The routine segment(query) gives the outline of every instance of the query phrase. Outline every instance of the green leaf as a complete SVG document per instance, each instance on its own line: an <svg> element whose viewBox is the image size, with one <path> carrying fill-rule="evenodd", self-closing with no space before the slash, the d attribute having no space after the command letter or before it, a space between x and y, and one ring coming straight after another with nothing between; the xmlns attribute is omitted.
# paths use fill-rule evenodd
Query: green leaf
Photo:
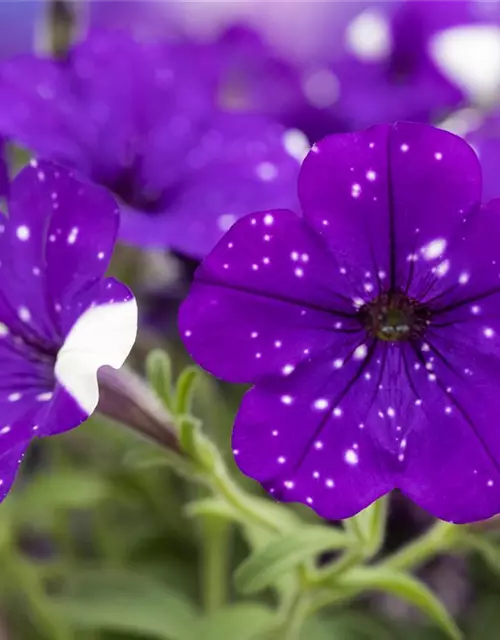
<svg viewBox="0 0 500 640"><path fill-rule="evenodd" d="M16 500L12 504L14 516L23 519L27 517L31 520L40 516L43 518L51 512L58 510L75 509L85 509L93 507L110 497L111 487L103 478L91 473L87 473L83 471L54 471L37 477L35 481L30 483L16 496Z"/></svg>
<svg viewBox="0 0 500 640"><path fill-rule="evenodd" d="M262 634L272 627L275 617L272 609L263 605L255 603L237 603L232 606L221 609L210 616L201 620L199 626L193 634L193 640L261 640Z"/></svg>
<svg viewBox="0 0 500 640"><path fill-rule="evenodd" d="M348 545L348 537L342 532L333 528L318 526L304 526L304 527L276 537L266 546L252 555L237 568L235 575L236 588L243 593L255 593L269 586L302 563L313 558L318 553L329 550L342 548Z"/></svg>
<svg viewBox="0 0 500 640"><path fill-rule="evenodd" d="M132 572L122 571L110 572L92 571L78 574L74 576L71 593L53 600L54 604L59 610L59 614L77 628L87 630L124 632L149 636L162 640L185 640L190 637L199 619L194 607L186 597L158 581Z"/></svg>
<svg viewBox="0 0 500 640"><path fill-rule="evenodd" d="M179 439L181 447L187 454L201 466L203 470L212 474L215 473L216 469L222 465L222 461L219 453L215 447L203 433L201 428L201 424L195 417L186 415L179 418Z"/></svg>
<svg viewBox="0 0 500 640"><path fill-rule="evenodd" d="M460 536L458 540L459 546L463 546L467 549L475 551L479 554L487 565L498 574L500 574L500 546L484 537L484 536L471 533Z"/></svg>
<svg viewBox="0 0 500 640"><path fill-rule="evenodd" d="M357 539L360 544L364 557L369 558L377 554L382 546L384 540L387 517L388 505L388 496L381 498L352 518L343 522L345 526Z"/></svg>
<svg viewBox="0 0 500 640"><path fill-rule="evenodd" d="M464 637L454 621L440 601L422 582L411 576L403 573L380 568L359 568L353 569L337 580L335 584L336 588L349 591L352 589L354 593L360 593L371 590L376 590L389 593L407 601L422 611L450 637L454 640L460 640Z"/></svg>
<svg viewBox="0 0 500 640"><path fill-rule="evenodd" d="M373 615L360 611L338 611L329 617L323 616L309 618L304 625L300 638L304 640L400 640L402 636L394 629L387 620L382 620Z"/></svg>
<svg viewBox="0 0 500 640"><path fill-rule="evenodd" d="M175 411L176 415L186 415L191 413L194 390L200 373L199 369L194 366L189 366L184 369L180 375L177 382L176 388Z"/></svg>
<svg viewBox="0 0 500 640"><path fill-rule="evenodd" d="M146 369L147 377L151 386L166 408L171 412L173 411L172 384L172 368L170 359L167 353L159 349L155 349L149 353L146 359Z"/></svg>

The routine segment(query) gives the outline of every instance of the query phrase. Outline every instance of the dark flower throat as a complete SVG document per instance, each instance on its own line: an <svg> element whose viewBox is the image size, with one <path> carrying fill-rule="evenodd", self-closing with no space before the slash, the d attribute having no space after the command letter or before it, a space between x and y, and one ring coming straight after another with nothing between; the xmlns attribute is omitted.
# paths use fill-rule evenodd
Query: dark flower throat
<svg viewBox="0 0 500 640"><path fill-rule="evenodd" d="M397 342L421 339L430 321L430 309L400 291L392 292L388 291L382 294L359 309L358 314L359 319L370 335L375 338L388 342Z"/></svg>

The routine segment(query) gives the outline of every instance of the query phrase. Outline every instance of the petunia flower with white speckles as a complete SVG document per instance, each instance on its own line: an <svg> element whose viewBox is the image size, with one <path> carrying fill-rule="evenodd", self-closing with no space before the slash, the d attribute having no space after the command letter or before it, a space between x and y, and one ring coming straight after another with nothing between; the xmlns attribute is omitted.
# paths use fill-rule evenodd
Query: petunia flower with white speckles
<svg viewBox="0 0 500 640"><path fill-rule="evenodd" d="M180 327L187 349L202 366L228 382L254 384L244 399L236 420L233 440L238 466L280 500L305 502L327 519L348 518L395 487L438 517L455 522L479 521L500 512L500 430L497 423L500 407L500 199L481 205L481 169L475 153L467 143L450 133L421 124L378 125L362 132L328 137L315 146L305 160L298 182L303 218L286 209L253 214L238 222L199 267L191 293L180 312Z"/></svg>
<svg viewBox="0 0 500 640"><path fill-rule="evenodd" d="M0 135L26 147L38 156L77 170L95 182L111 190L121 206L120 238L136 246L171 248L196 259L203 257L239 217L262 207L293 207L296 202L295 186L300 163L309 147L305 135L286 128L272 119L254 114L226 112L216 105L212 78L203 73L203 61L197 47L190 43L140 42L128 32L96 29L71 49L64 60L32 55L18 56L0 63Z"/></svg>
<svg viewBox="0 0 500 640"><path fill-rule="evenodd" d="M134 343L137 329L137 306L131 291L117 280L103 277L113 250L119 222L119 211L112 197L103 189L80 180L67 170L47 162L34 162L19 173L11 185L8 201L8 215L0 225L0 499L6 495L14 479L20 460L33 437L50 436L76 427L89 417L98 404L97 370L104 365L120 368Z"/></svg>

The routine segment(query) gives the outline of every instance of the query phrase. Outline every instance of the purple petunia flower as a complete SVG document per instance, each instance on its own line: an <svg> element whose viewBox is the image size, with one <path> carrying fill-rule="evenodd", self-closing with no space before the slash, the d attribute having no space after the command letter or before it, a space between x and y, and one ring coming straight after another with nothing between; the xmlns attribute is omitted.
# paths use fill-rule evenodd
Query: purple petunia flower
<svg viewBox="0 0 500 640"><path fill-rule="evenodd" d="M455 135L421 124L378 125L362 132L332 136L321 141L305 159L298 182L303 218L286 209L253 214L237 222L198 268L192 290L180 313L180 327L187 349L202 366L228 382L252 384L237 416L233 438L234 456L243 472L258 480L277 500L305 502L325 518L338 519L351 516L391 489L398 488L424 508L443 519L461 523L486 518L500 511L500 433L497 423L500 406L500 199L481 205L481 169L477 158L468 144Z"/></svg>
<svg viewBox="0 0 500 640"><path fill-rule="evenodd" d="M332 91L329 77L315 69L307 69L286 59L265 42L257 32L246 26L236 25L225 30L218 40L199 48L205 73L212 79L220 107L228 111L260 114L278 120L286 127L303 131L311 142L330 134L345 130L345 124L331 107L335 105L337 98L336 88Z"/></svg>
<svg viewBox="0 0 500 640"><path fill-rule="evenodd" d="M334 51L334 59L330 69L338 83L337 113L356 129L380 122L404 119L427 122L437 121L465 101L462 91L444 75L431 54L431 39L438 32L467 17L466 2L452 0L427 2L420 0L408 0L404 2L374 2L372 6L361 12L346 26L343 51Z"/></svg>
<svg viewBox="0 0 500 640"><path fill-rule="evenodd" d="M94 410L98 401L97 370L105 364L120 368L134 343L137 324L137 307L132 294L123 284L111 278L103 278L113 249L118 227L119 213L113 198L101 188L78 180L67 170L45 162L33 162L12 181L8 205L8 217L0 224L0 356L1 368L0 401L0 499L6 495L14 479L19 462L32 438L53 435L79 426Z"/></svg>
<svg viewBox="0 0 500 640"><path fill-rule="evenodd" d="M477 128L472 131L466 136L467 140L473 147L481 161L483 176L483 193L485 199L498 198L500 195L500 112L494 112L482 121Z"/></svg>
<svg viewBox="0 0 500 640"><path fill-rule="evenodd" d="M19 142L42 156L78 170L114 193L122 205L121 239L142 246L171 247L194 257L203 256L237 217L264 206L292 206L296 199L292 186L298 173L299 161L289 153L290 139L282 126L261 117L222 113L214 107L211 82L204 83L196 62L198 58L185 43L177 46L155 43L141 44L124 32L93 32L86 41L75 46L64 61L25 56L13 59L0 66L0 133Z"/></svg>

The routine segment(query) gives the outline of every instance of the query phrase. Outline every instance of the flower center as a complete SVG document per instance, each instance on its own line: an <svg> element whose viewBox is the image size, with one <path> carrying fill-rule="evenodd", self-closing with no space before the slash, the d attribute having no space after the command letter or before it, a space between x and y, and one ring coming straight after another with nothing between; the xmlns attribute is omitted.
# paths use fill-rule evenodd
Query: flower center
<svg viewBox="0 0 500 640"><path fill-rule="evenodd" d="M429 323L430 312L428 308L401 292L386 292L361 307L358 312L361 323L373 337L388 342L406 341L422 337Z"/></svg>

